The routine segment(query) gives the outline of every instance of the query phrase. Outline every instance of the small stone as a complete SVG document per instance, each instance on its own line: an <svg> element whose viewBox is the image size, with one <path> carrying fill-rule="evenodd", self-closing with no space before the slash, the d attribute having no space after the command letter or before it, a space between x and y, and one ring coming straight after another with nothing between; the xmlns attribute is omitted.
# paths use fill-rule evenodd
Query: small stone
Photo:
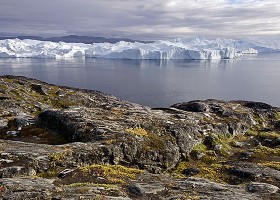
<svg viewBox="0 0 280 200"><path fill-rule="evenodd" d="M203 143L208 147L212 149L215 147L215 137L213 136L206 136Z"/></svg>
<svg viewBox="0 0 280 200"><path fill-rule="evenodd" d="M138 196L142 196L142 192L141 192L140 188L139 188L136 186L128 186L128 189L131 194Z"/></svg>
<svg viewBox="0 0 280 200"><path fill-rule="evenodd" d="M40 85L35 84L31 84L31 89L37 93L42 95L46 95L46 94L43 90L42 86Z"/></svg>
<svg viewBox="0 0 280 200"><path fill-rule="evenodd" d="M1 120L0 123L0 129L7 128L8 128L8 122L6 121Z"/></svg>
<svg viewBox="0 0 280 200"><path fill-rule="evenodd" d="M7 163L7 164L15 162L13 160L5 159L0 159L0 163Z"/></svg>
<svg viewBox="0 0 280 200"><path fill-rule="evenodd" d="M274 193L278 192L279 188L276 186L270 184L264 183L262 183L252 182L247 185L247 187L248 191L256 193Z"/></svg>
<svg viewBox="0 0 280 200"><path fill-rule="evenodd" d="M280 137L276 139L274 145L276 146L280 145Z"/></svg>
<svg viewBox="0 0 280 200"><path fill-rule="evenodd" d="M192 154L196 160L199 160L203 158L204 155L205 157L205 153L198 151L193 151Z"/></svg>
<svg viewBox="0 0 280 200"><path fill-rule="evenodd" d="M29 168L27 171L27 175L30 176L35 176L37 174L35 170L33 168Z"/></svg>
<svg viewBox="0 0 280 200"><path fill-rule="evenodd" d="M11 156L11 154L9 153L3 152L0 154L2 158L10 158Z"/></svg>
<svg viewBox="0 0 280 200"><path fill-rule="evenodd" d="M220 152L222 150L223 146L224 145L218 144L220 145L215 145L214 150Z"/></svg>
<svg viewBox="0 0 280 200"><path fill-rule="evenodd" d="M253 140L254 144L258 146L259 145L261 145L261 142L259 140L255 139Z"/></svg>
<svg viewBox="0 0 280 200"><path fill-rule="evenodd" d="M61 171L58 176L58 178L64 178L70 173L74 171L74 169L66 169L62 171Z"/></svg>
<svg viewBox="0 0 280 200"><path fill-rule="evenodd" d="M234 148L235 147L239 147L240 148L244 146L244 143L243 142L239 142L237 141L233 143Z"/></svg>
<svg viewBox="0 0 280 200"><path fill-rule="evenodd" d="M15 137L19 136L17 134L20 132L18 131L7 131L7 135Z"/></svg>
<svg viewBox="0 0 280 200"><path fill-rule="evenodd" d="M277 120L274 124L274 128L277 130L280 130L280 119L278 122Z"/></svg>
<svg viewBox="0 0 280 200"><path fill-rule="evenodd" d="M105 181L107 180L103 177L97 177L97 180L101 181Z"/></svg>
<svg viewBox="0 0 280 200"><path fill-rule="evenodd" d="M251 159L254 154L253 152L242 152L240 155L240 159L243 160L247 160Z"/></svg>
<svg viewBox="0 0 280 200"><path fill-rule="evenodd" d="M198 168L187 168L183 170L182 174L184 174L188 176L190 176L197 175L200 171L200 169Z"/></svg>
<svg viewBox="0 0 280 200"><path fill-rule="evenodd" d="M22 127L24 127L29 125L29 123L28 119L24 118L26 117L16 117L14 120L16 125L19 131L20 129L21 131Z"/></svg>
<svg viewBox="0 0 280 200"><path fill-rule="evenodd" d="M264 141L264 145L273 145L274 141L273 143L273 140L269 139L265 139Z"/></svg>

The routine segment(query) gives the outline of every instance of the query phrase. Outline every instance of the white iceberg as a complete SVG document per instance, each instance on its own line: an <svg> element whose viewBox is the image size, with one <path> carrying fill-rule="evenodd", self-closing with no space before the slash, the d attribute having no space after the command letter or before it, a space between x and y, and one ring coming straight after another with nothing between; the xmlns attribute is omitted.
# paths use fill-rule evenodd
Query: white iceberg
<svg viewBox="0 0 280 200"><path fill-rule="evenodd" d="M160 40L152 43L126 42L122 41L114 44L106 43L95 43L91 44L55 42L31 40L8 39L0 41L0 57L27 58L48 58L61 59L78 57L83 58L100 58L123 59L159 59L163 60L174 59L182 59L191 60L198 59L203 60L226 59L233 59L241 56L244 54L256 54L259 52L271 52L280 51L280 42L272 42L268 43L254 39L250 39L238 40L218 38L216 39L206 39L202 37L196 37L192 38L182 38L171 40Z"/></svg>

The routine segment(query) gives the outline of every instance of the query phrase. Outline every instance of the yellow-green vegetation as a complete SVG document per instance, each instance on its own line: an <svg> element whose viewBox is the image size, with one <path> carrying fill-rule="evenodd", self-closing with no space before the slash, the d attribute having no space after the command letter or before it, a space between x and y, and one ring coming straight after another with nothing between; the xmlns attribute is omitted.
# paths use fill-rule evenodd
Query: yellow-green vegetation
<svg viewBox="0 0 280 200"><path fill-rule="evenodd" d="M30 97L31 95L34 99L35 100L58 109L65 108L72 106L78 105L77 104L77 103L73 101L71 101L66 97L60 98L55 94L51 93L51 94L47 96L38 94L39 93L34 92L30 93Z"/></svg>
<svg viewBox="0 0 280 200"><path fill-rule="evenodd" d="M89 165L81 167L80 166L80 170L84 173L89 173L89 174L94 171L100 173L100 175L104 176L106 179L112 183L119 183L124 184L127 179L135 179L137 175L143 172L143 171L138 169L125 167L120 165Z"/></svg>
<svg viewBox="0 0 280 200"><path fill-rule="evenodd" d="M117 178L108 178L108 181L113 184L123 184L123 186L126 182L127 181Z"/></svg>
<svg viewBox="0 0 280 200"><path fill-rule="evenodd" d="M280 120L280 112L277 112L275 118Z"/></svg>
<svg viewBox="0 0 280 200"><path fill-rule="evenodd" d="M250 129L246 131L246 135L249 136L254 136L254 137L258 135L258 131L256 130Z"/></svg>
<svg viewBox="0 0 280 200"><path fill-rule="evenodd" d="M143 142L143 147L146 151L153 150L160 151L165 149L165 143L163 139L159 136L155 134L149 134L145 139Z"/></svg>
<svg viewBox="0 0 280 200"><path fill-rule="evenodd" d="M49 169L51 170L41 172L36 174L37 177L46 178L53 178L58 176L59 172L57 169Z"/></svg>
<svg viewBox="0 0 280 200"><path fill-rule="evenodd" d="M185 197L183 197L183 200L198 200L201 198L199 196L193 195L194 196L189 195Z"/></svg>
<svg viewBox="0 0 280 200"><path fill-rule="evenodd" d="M82 183L73 183L65 186L72 187L102 187L106 189L117 189L118 187L118 185L114 184L98 184L89 182L86 182Z"/></svg>
<svg viewBox="0 0 280 200"><path fill-rule="evenodd" d="M268 161L270 162L259 163L263 166L264 166L268 167L273 168L280 171L280 162L272 161Z"/></svg>
<svg viewBox="0 0 280 200"><path fill-rule="evenodd" d="M172 173L176 177L186 177L183 173L185 169L190 168L196 168L200 169L199 173L194 176L208 179L217 182L230 182L232 176L228 172L231 167L222 162L230 158L234 152L239 152L241 148L237 148L236 142L244 141L248 140L248 137L240 134L234 136L230 135L216 135L212 134L208 136L209 141L207 139L202 143L200 143L194 146L192 151L190 160L181 162L175 169ZM221 149L215 149L216 145L221 145ZM201 157L198 159L197 157L200 153Z"/></svg>
<svg viewBox="0 0 280 200"><path fill-rule="evenodd" d="M48 105L54 108L61 109L67 108L71 106L75 106L79 104L67 96L59 97L58 93L57 93L59 90L59 88L55 86L51 86L53 87L46 88L46 91L47 95L43 95L38 93L35 91L31 90L27 90L27 87L15 90L15 89L10 90L11 94L12 93L18 97L18 100L21 96L32 108L35 108L35 104L39 102L43 104ZM28 91L28 96L26 96L26 94Z"/></svg>
<svg viewBox="0 0 280 200"><path fill-rule="evenodd" d="M115 113L113 114L119 117L123 116L124 114L125 116L126 110L122 108L112 108L111 111L113 113Z"/></svg>
<svg viewBox="0 0 280 200"><path fill-rule="evenodd" d="M202 158L201 159L202 162L209 164L216 162L218 158L217 154L213 150L209 150L206 146L207 145L201 144L196 144L198 145L194 146L192 153L202 153L204 154Z"/></svg>
<svg viewBox="0 0 280 200"><path fill-rule="evenodd" d="M180 200L199 200L200 198L197 193L196 191L192 191L194 192L187 194L182 195L184 196L179 197Z"/></svg>
<svg viewBox="0 0 280 200"><path fill-rule="evenodd" d="M6 148L6 144L2 141L0 141L0 153L3 152Z"/></svg>
<svg viewBox="0 0 280 200"><path fill-rule="evenodd" d="M14 94L17 99L23 98L22 97L18 91L14 89L13 89L9 91L13 94Z"/></svg>
<svg viewBox="0 0 280 200"><path fill-rule="evenodd" d="M49 132L44 129L36 127L37 126L31 125L29 126L23 127L19 135L21 137L27 138L28 137L38 136L41 139L37 140L37 141L41 143L52 144L64 144L67 142L65 138L63 136L55 134L56 133Z"/></svg>
<svg viewBox="0 0 280 200"><path fill-rule="evenodd" d="M7 89L7 86L2 84L0 84L0 89L5 90Z"/></svg>
<svg viewBox="0 0 280 200"><path fill-rule="evenodd" d="M230 176L227 172L230 168L230 166L222 164L223 163L207 164L208 163L189 161L190 162L183 161L182 163L181 161L172 173L173 175L174 176L178 178L184 178L183 171L188 168L199 168L200 170L200 172L194 177L198 177L208 179L216 182L220 182L225 183L229 181L230 177Z"/></svg>
<svg viewBox="0 0 280 200"><path fill-rule="evenodd" d="M193 147L193 151L195 151L204 152L208 150L205 144L201 143L198 144Z"/></svg>
<svg viewBox="0 0 280 200"><path fill-rule="evenodd" d="M129 128L124 131L126 132L140 136L143 136L144 137L149 135L147 131L143 128L139 127L135 127L137 128Z"/></svg>
<svg viewBox="0 0 280 200"><path fill-rule="evenodd" d="M246 134L249 136L252 136L257 137L261 139L276 139L280 137L280 134L276 132L271 131L269 132L263 132L252 130L248 130Z"/></svg>
<svg viewBox="0 0 280 200"><path fill-rule="evenodd" d="M59 88L55 86L51 87L50 87L47 92L49 96L55 97L59 96L56 94L58 94L59 90Z"/></svg>
<svg viewBox="0 0 280 200"><path fill-rule="evenodd" d="M5 79L3 80L7 83L13 83L13 80L9 79Z"/></svg>
<svg viewBox="0 0 280 200"><path fill-rule="evenodd" d="M108 139L110 140L105 140L104 143L108 145L116 143L117 140L115 139Z"/></svg>
<svg viewBox="0 0 280 200"><path fill-rule="evenodd" d="M77 103L64 99L59 99L57 100L50 100L51 102L50 104L55 108L59 108L57 109L63 108L63 109L73 106L77 105Z"/></svg>
<svg viewBox="0 0 280 200"><path fill-rule="evenodd" d="M66 151L61 152L49 153L48 156L50 160L50 161L54 162L58 162L62 161L68 156L71 154L71 151L68 150Z"/></svg>
<svg viewBox="0 0 280 200"><path fill-rule="evenodd" d="M258 145L257 147L253 149L253 150L255 157L261 158L265 158L271 156L280 156L280 148L274 147L276 148L265 147L267 146Z"/></svg>
<svg viewBox="0 0 280 200"><path fill-rule="evenodd" d="M259 115L255 114L254 113L253 118L258 124L257 127L261 128L264 126L262 126L264 119Z"/></svg>
<svg viewBox="0 0 280 200"><path fill-rule="evenodd" d="M235 146L236 141L239 140L243 140L243 137L242 137L238 135L234 137L228 134L229 135L217 135L211 134L210 137L213 138L212 144L209 146L203 143L198 144L194 146L192 154L193 153L201 153L206 154L202 157L202 161L206 163L210 164L217 161L218 159L218 155L225 157L229 157L231 153L232 147L233 146ZM221 149L215 149L216 144L217 145L221 145Z"/></svg>
<svg viewBox="0 0 280 200"><path fill-rule="evenodd" d="M235 141L235 139L232 135L228 134L221 134L217 135L211 135L215 138L214 143L214 145L222 145L222 148L220 152L221 155L226 157L229 156L229 151L230 153L231 148L230 144L234 141Z"/></svg>

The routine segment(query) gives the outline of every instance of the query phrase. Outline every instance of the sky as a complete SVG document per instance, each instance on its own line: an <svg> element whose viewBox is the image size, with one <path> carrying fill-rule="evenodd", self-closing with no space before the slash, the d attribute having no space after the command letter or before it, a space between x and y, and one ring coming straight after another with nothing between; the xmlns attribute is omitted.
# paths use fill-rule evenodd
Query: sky
<svg viewBox="0 0 280 200"><path fill-rule="evenodd" d="M27 35L44 36L42 37L69 35L71 34L82 35L110 37L125 37L135 39L161 39L191 36L222 37L233 38L256 35L276 35L280 35L280 4L279 0L173 0L49 0L45 1L35 0L0 0L0 35L5 36Z"/></svg>

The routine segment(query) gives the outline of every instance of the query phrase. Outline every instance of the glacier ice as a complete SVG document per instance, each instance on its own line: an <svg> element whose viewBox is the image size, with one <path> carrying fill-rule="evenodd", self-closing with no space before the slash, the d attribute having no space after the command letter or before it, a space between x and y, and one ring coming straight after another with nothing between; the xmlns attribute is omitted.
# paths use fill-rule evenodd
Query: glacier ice
<svg viewBox="0 0 280 200"><path fill-rule="evenodd" d="M0 41L0 57L5 58L13 57L14 58L53 58L58 59L79 57L86 58L100 58L123 59L186 59L190 60L199 59L209 60L216 59L231 59L239 57L245 54L256 54L260 52L268 51L271 52L280 50L280 41L275 45L269 44L252 39L242 40L226 39L222 38L212 39L206 39L202 37L193 37L191 38L182 38L170 40L159 40L152 43L127 42L123 41L114 44L106 43L95 43L91 44L75 43L54 42L31 40L8 39Z"/></svg>

